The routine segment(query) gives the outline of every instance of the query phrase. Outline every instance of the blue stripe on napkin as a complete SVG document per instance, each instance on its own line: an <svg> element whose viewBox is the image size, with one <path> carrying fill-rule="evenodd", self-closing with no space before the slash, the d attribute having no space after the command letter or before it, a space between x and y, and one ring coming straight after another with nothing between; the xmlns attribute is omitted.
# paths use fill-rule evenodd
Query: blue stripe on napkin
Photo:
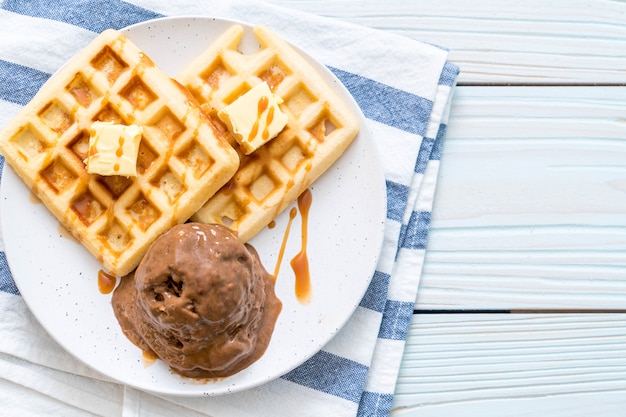
<svg viewBox="0 0 626 417"><path fill-rule="evenodd" d="M368 370L366 366L348 359L323 351L320 351L300 366L282 377L283 379L332 395L357 403L359 403L363 390L363 386Z"/></svg>
<svg viewBox="0 0 626 417"><path fill-rule="evenodd" d="M29 1L17 0L5 0L0 6L7 11L30 16L60 21L87 29L97 33L109 28L120 29L127 26L150 19L161 17L163 15L119 0L58 0L54 1L44 0L33 0Z"/></svg>
<svg viewBox="0 0 626 417"><path fill-rule="evenodd" d="M382 313L384 309L387 296L387 292L391 278L390 274L384 273L376 270L366 292L359 305L364 308L370 309L379 313Z"/></svg>
<svg viewBox="0 0 626 417"><path fill-rule="evenodd" d="M392 405L393 395L389 394L374 393L367 391L363 393L360 403L357 417L384 417L388 416L388 412L384 412L381 410L390 410Z"/></svg>
<svg viewBox="0 0 626 417"><path fill-rule="evenodd" d="M10 293L16 295L20 295L19 291L14 282L9 269L5 252L0 252L0 291Z"/></svg>
<svg viewBox="0 0 626 417"><path fill-rule="evenodd" d="M444 139L446 134L447 126L446 124L441 124L438 129L435 139L424 137L419 151L415 167L415 172L419 174L424 174L429 161L434 160L440 160Z"/></svg>
<svg viewBox="0 0 626 417"><path fill-rule="evenodd" d="M399 242L402 248L418 250L425 250L427 244L431 213L422 211L417 212L413 211L411 214L408 224L401 226Z"/></svg>
<svg viewBox="0 0 626 417"><path fill-rule="evenodd" d="M410 321L414 311L414 302L405 302L393 300L388 300L383 315L382 321L379 332L378 338L382 339L399 340L405 340L408 334Z"/></svg>
<svg viewBox="0 0 626 417"><path fill-rule="evenodd" d="M404 131L422 136L425 134L430 117L433 105L432 101L361 76L335 68L328 67L346 87L353 96L366 117L368 118Z"/></svg>
<svg viewBox="0 0 626 417"><path fill-rule="evenodd" d="M20 105L24 105L28 103L50 76L50 74L28 67L12 63L4 60L0 60L0 78L2 81L0 84L0 98L7 101Z"/></svg>
<svg viewBox="0 0 626 417"><path fill-rule="evenodd" d="M452 87L456 84L456 80L459 74L459 67L456 65L449 62L445 62L438 84L444 86Z"/></svg>
<svg viewBox="0 0 626 417"><path fill-rule="evenodd" d="M440 160L444 141L446 134L447 128L447 124L441 124L438 130L437 135L432 151L432 155L430 156L430 160Z"/></svg>
<svg viewBox="0 0 626 417"><path fill-rule="evenodd" d="M387 180L386 182L387 202L387 218L391 220L401 222L403 218L408 199L409 191L409 186L391 181Z"/></svg>
<svg viewBox="0 0 626 417"><path fill-rule="evenodd" d="M424 137L421 144L416 162L414 171L419 174L423 174L425 172L428 162L431 158L434 142L435 144L435 139Z"/></svg>

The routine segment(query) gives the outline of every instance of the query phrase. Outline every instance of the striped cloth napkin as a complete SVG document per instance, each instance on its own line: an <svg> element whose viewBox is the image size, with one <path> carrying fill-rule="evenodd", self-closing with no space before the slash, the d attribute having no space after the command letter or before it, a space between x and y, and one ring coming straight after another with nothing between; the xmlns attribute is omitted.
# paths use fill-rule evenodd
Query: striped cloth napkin
<svg viewBox="0 0 626 417"><path fill-rule="evenodd" d="M205 15L238 20L252 24L263 23L328 66L353 95L365 115L385 170L388 202L383 250L369 289L350 321L328 345L301 366L272 382L244 392L211 398L189 398L157 396L121 385L81 364L57 345L37 323L22 300L8 268L4 251L0 252L0 407L13 415L198 416L385 416L391 411L394 390L420 279L450 99L459 69L447 61L447 51L433 45L355 25L259 3L232 1L192 1L164 2L157 0L71 0L45 1L3 0L0 5L0 125L4 125L35 93L51 74L99 32L110 27L119 29L128 25L163 16L188 15Z"/></svg>

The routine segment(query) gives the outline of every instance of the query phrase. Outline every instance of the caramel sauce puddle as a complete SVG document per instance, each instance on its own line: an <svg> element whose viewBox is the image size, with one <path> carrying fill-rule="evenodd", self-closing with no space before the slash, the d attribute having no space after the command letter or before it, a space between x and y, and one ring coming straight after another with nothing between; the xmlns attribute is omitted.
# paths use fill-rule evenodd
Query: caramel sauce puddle
<svg viewBox="0 0 626 417"><path fill-rule="evenodd" d="M116 283L116 277L102 270L99 270L98 275L98 288L101 294L108 294L112 292L115 287Z"/></svg>
<svg viewBox="0 0 626 417"><path fill-rule="evenodd" d="M144 351L142 351L142 362L144 367L149 367L153 365L159 357L155 355L156 354L150 352Z"/></svg>

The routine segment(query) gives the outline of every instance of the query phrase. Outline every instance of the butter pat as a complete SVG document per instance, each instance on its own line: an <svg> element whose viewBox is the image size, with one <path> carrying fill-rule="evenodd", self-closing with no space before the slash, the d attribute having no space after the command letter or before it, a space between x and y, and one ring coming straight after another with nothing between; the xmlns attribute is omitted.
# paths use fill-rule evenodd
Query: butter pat
<svg viewBox="0 0 626 417"><path fill-rule="evenodd" d="M106 176L119 175L128 177L137 175L136 166L139 148L143 130L140 126L134 125L127 126L113 123L114 122L94 122L90 129L89 152L85 162L88 174L97 174Z"/></svg>
<svg viewBox="0 0 626 417"><path fill-rule="evenodd" d="M283 100L272 93L267 82L259 84L238 98L232 103L218 112L218 116L226 125L240 145L246 155L250 154L278 135L286 126L288 118L279 107Z"/></svg>

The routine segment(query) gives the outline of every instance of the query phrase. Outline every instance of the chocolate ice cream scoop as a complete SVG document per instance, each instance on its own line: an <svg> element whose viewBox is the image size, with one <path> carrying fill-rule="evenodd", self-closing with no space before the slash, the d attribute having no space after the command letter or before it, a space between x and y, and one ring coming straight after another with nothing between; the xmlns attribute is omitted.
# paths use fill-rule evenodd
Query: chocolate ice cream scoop
<svg viewBox="0 0 626 417"><path fill-rule="evenodd" d="M274 279L263 267L256 251L252 246L242 243L226 226L189 223L176 226L156 240L132 276L125 277L113 294L112 302L115 314L126 336L136 345L166 362L172 370L184 376L195 378L218 378L234 375L260 358L268 346L281 305L274 292Z"/></svg>

